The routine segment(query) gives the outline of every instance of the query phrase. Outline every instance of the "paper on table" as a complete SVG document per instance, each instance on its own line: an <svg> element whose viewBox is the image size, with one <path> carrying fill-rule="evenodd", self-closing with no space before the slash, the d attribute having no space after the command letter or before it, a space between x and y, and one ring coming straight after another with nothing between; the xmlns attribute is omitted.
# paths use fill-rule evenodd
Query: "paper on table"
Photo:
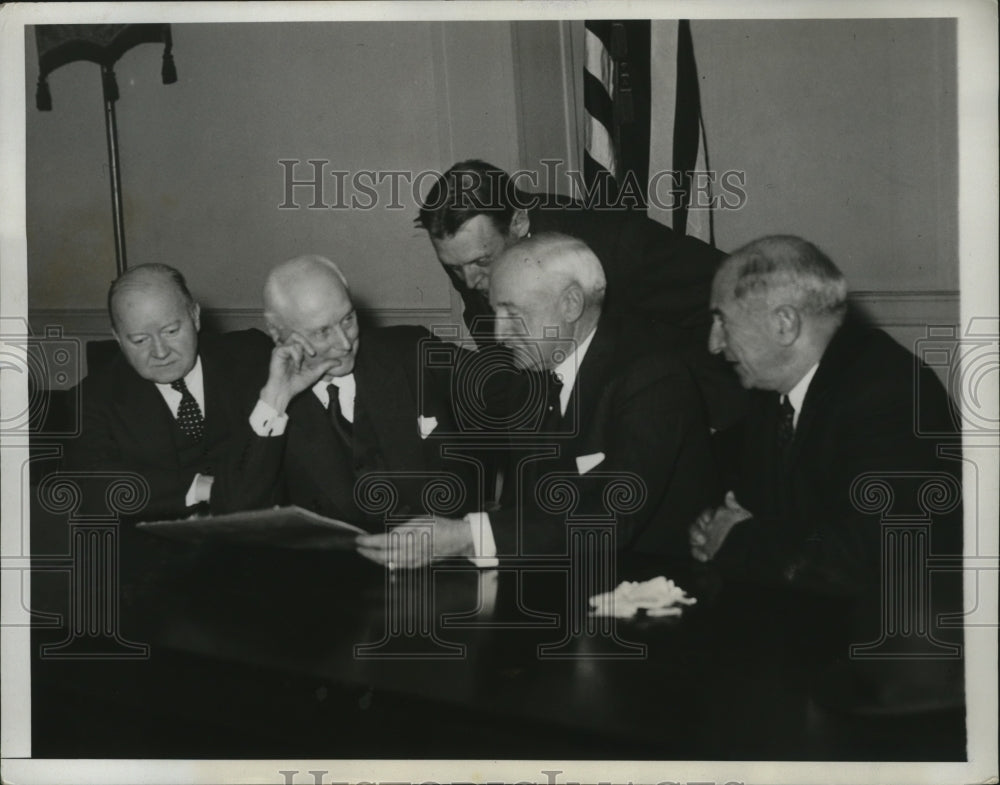
<svg viewBox="0 0 1000 785"><path fill-rule="evenodd" d="M213 540L268 545L281 548L350 550L354 548L355 537L367 531L349 523L325 517L296 506L287 506L198 518L190 518L166 521L144 522L137 524L138 529L169 538L195 542Z"/></svg>
<svg viewBox="0 0 1000 785"><path fill-rule="evenodd" d="M613 616L621 618L630 618L636 615L640 609L645 609L647 617L680 616L684 606L696 603L696 599L687 595L685 591L675 584L673 580L660 576L644 582L623 581L614 591L596 595L590 598L591 615L600 616Z"/></svg>

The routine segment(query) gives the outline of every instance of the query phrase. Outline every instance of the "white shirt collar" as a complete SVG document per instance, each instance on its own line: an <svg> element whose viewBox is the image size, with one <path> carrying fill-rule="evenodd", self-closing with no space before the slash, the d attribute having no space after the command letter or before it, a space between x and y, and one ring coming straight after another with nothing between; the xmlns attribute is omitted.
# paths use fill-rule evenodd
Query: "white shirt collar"
<svg viewBox="0 0 1000 785"><path fill-rule="evenodd" d="M356 382L355 377L353 373L343 376L321 379L311 389L325 409L329 407L329 395L327 389L331 383L338 387L338 400L341 413L348 422L354 423L354 414L356 391Z"/></svg>
<svg viewBox="0 0 1000 785"><path fill-rule="evenodd" d="M818 368L818 363L812 366L792 389L787 393L787 397L794 410L793 421L793 427L797 425L800 413L810 384Z"/></svg>
<svg viewBox="0 0 1000 785"><path fill-rule="evenodd" d="M186 387L197 403L204 418L205 414L205 401L203 371L199 355L192 369L183 377ZM169 384L154 383L156 387L167 404L173 416L177 417L181 401L183 396Z"/></svg>
<svg viewBox="0 0 1000 785"><path fill-rule="evenodd" d="M590 332L574 349L565 359L553 368L553 372L561 380L563 385L560 391L560 402L561 414L565 414L573 390L580 366L596 332L596 326Z"/></svg>

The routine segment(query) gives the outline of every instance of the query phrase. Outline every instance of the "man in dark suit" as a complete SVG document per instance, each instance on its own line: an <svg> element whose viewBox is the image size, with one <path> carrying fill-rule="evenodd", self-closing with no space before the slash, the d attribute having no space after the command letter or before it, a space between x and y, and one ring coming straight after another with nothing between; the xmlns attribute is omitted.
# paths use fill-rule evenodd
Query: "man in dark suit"
<svg viewBox="0 0 1000 785"><path fill-rule="evenodd" d="M83 413L81 435L67 445L64 467L75 470L124 471L140 474L149 486L149 502L137 515L147 519L182 516L198 510L227 511L241 493L242 474L239 468L242 447L251 435L246 421L267 375L270 347L266 335L254 330L217 336L199 335L200 311L180 272L166 265L148 264L132 268L112 283L107 297L113 335L121 350L104 366L92 370L82 384Z"/></svg>
<svg viewBox="0 0 1000 785"><path fill-rule="evenodd" d="M510 408L511 443L529 453L509 478L501 509L471 513L461 520L436 518L433 530L433 554L402 551L388 534L359 538L361 553L380 563L417 567L426 555L436 558L463 556L483 560L484 566L507 556L565 554L567 546L567 516L615 517L616 548L676 555L686 550L686 518L716 491L709 451L708 428L697 392L686 369L660 351L653 352L618 322L601 314L606 279L597 256L581 241L568 236L542 233L509 248L493 263L489 300L497 315L497 337L511 350L514 363L537 382L526 385L528 396ZM608 508L609 487L617 485L633 500L618 510ZM566 492L578 498L571 511L559 507Z"/></svg>
<svg viewBox="0 0 1000 785"><path fill-rule="evenodd" d="M417 223L427 231L438 258L464 302L464 319L479 346L489 346L494 340L493 310L488 299L491 268L499 255L517 241L539 232L560 232L583 240L599 258L608 281L604 312L616 318L629 317L647 329L657 344L689 366L703 395L714 427L723 428L740 418L744 395L722 363L704 351L710 321L707 304L712 275L725 254L695 238L679 235L640 212L611 207L586 207L571 199L553 194L531 194L518 190L506 172L481 160L458 162L435 182L424 200Z"/></svg>
<svg viewBox="0 0 1000 785"><path fill-rule="evenodd" d="M948 397L935 375L883 332L845 320L847 285L842 273L819 249L797 237L775 236L753 242L728 257L717 274L712 289L713 324L709 350L724 355L745 387L752 388L736 475L722 505L705 510L689 530L694 558L717 564L725 573L843 600L842 616L853 616L852 643L862 643L888 631L880 630L882 589L899 581L933 592L934 612L919 621L920 629L934 630L937 611L961 611L961 591L957 576L937 576L929 587L930 573L898 574L901 569L921 570L918 560L896 563L895 572L886 568L880 513L931 523L929 549L934 555L961 554L960 461L943 457L940 438L925 435L956 433ZM872 512L872 498L884 492L891 509ZM927 495L927 484L939 494L936 500ZM882 483L864 491L866 481Z"/></svg>
<svg viewBox="0 0 1000 785"><path fill-rule="evenodd" d="M423 327L367 328L361 332L346 280L334 263L320 256L302 256L278 266L270 274L264 292L266 321L275 345L270 373L250 422L259 438L252 452L257 453L255 493L243 503L252 508L283 499L331 517L380 529L388 515L407 517L437 511L456 512L462 504L476 505L468 495L467 472L460 462L442 458L438 430L453 432L446 395L437 393L433 379L422 374L422 343L433 340Z"/></svg>

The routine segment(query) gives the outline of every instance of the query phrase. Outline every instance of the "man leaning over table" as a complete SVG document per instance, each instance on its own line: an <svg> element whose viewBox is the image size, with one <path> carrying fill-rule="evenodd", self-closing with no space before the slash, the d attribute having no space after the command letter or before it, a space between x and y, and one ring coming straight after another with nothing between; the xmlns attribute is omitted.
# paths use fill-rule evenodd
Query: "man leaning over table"
<svg viewBox="0 0 1000 785"><path fill-rule="evenodd" d="M310 254L292 259L272 269L264 289L265 319L275 344L268 378L249 421L256 436L250 450L255 459L245 461L255 478L252 493L242 501L245 509L286 501L329 517L380 530L380 518L359 499L359 484L368 474L385 478L399 498L394 515L418 515L433 512L427 505L459 503L462 498L472 499L465 465L442 456L440 432L453 432L447 396L437 391L433 377L423 375L420 347L431 335L421 327L360 328L346 277L332 260ZM435 475L448 475L450 492L438 497L424 492Z"/></svg>
<svg viewBox="0 0 1000 785"><path fill-rule="evenodd" d="M904 476L953 478L952 488L960 488L959 462L939 454L940 440L926 434L955 433L949 400L936 375L885 333L847 318L847 285L841 271L813 244L792 236L763 237L732 254L715 274L711 298L714 321L709 350L724 355L751 396L735 483L720 505L706 509L689 529L690 544L696 560L715 563L726 574L844 600L843 615L854 614L854 644L878 638L882 584L902 579L927 588L928 575L883 574L883 533L878 514L866 513L852 491L854 481L871 472L894 485L895 503L920 515L915 509L919 491L909 486ZM933 517L929 549L934 554L962 554L961 506ZM958 692L942 686L941 669L915 692L896 678L894 698L886 692L884 705L919 705L959 697ZM933 613L961 610L961 588L956 574L935 576L931 589L934 603ZM954 672L942 678L953 687ZM933 630L932 618L919 622Z"/></svg>
<svg viewBox="0 0 1000 785"><path fill-rule="evenodd" d="M600 261L608 284L603 310L609 316L629 318L649 330L650 340L690 368L713 428L723 428L739 420L745 395L720 361L704 350L710 322L707 304L712 275L725 253L695 238L679 233L648 217L645 212L614 205L589 205L555 194L528 193L517 188L515 179L497 167L478 159L459 162L437 178L424 200L416 223L427 232L437 257L464 303L464 319L480 349L490 349L496 338L492 326L496 314L489 301L489 284L494 262L506 248L539 232L558 232L584 240Z"/></svg>
<svg viewBox="0 0 1000 785"><path fill-rule="evenodd" d="M398 547L402 538L381 534L359 537L359 551L374 562L414 568L427 559L466 556L490 567L506 557L566 553L566 516L545 511L537 498L544 475L555 471L570 479L581 496L575 515L605 515L604 484L591 479L625 477L642 484L641 501L632 511L618 515L615 528L617 548L669 555L686 553L686 523L715 491L715 478L709 453L708 428L700 399L687 370L660 350L652 350L639 331L602 314L606 282L600 261L584 242L565 235L542 232L507 249L493 262L489 288L490 306L497 312L497 338L511 349L516 364L527 374L537 374L544 394L538 395L537 444L554 447L553 456L524 463L516 481L510 478L499 510L472 513L461 519L436 516L433 520L433 554Z"/></svg>

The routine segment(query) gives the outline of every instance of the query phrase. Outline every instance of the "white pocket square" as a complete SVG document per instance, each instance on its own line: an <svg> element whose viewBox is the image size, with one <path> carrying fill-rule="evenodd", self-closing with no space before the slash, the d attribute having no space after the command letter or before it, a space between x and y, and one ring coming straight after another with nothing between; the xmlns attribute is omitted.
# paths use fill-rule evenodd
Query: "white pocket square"
<svg viewBox="0 0 1000 785"><path fill-rule="evenodd" d="M598 452L592 454L575 457L579 475L584 475L604 461L606 455L602 452Z"/></svg>
<svg viewBox="0 0 1000 785"><path fill-rule="evenodd" d="M438 420L434 417L430 417L418 416L418 427L421 439L426 439L435 430L438 425Z"/></svg>

